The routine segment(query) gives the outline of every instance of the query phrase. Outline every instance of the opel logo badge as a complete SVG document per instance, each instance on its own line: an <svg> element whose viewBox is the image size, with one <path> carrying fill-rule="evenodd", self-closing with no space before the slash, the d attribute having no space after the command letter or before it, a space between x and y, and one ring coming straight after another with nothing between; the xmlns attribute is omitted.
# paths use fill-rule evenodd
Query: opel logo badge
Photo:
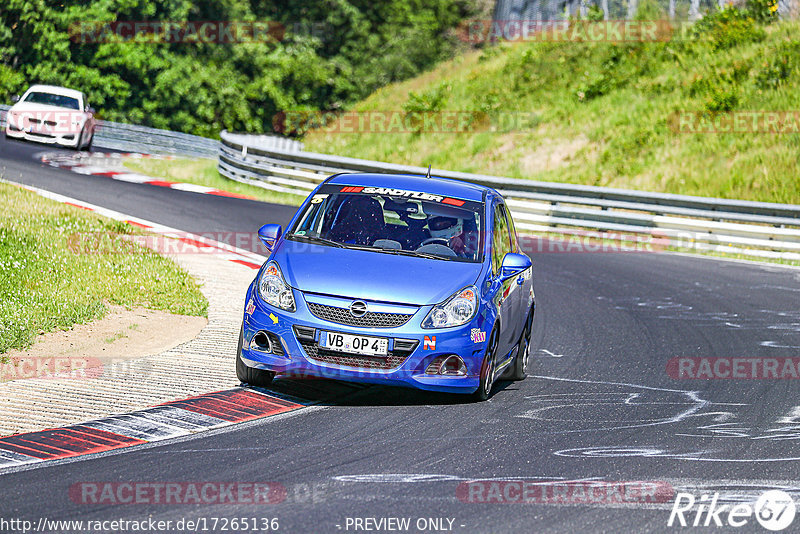
<svg viewBox="0 0 800 534"><path fill-rule="evenodd" d="M352 302L349 308L350 313L353 317L357 317L359 318L364 316L367 312L367 304L363 301L357 300Z"/></svg>

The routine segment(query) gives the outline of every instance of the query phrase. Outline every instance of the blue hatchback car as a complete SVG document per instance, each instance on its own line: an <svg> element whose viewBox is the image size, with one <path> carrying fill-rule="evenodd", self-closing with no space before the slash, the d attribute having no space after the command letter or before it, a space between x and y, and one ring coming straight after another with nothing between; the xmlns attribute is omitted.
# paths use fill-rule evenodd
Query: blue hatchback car
<svg viewBox="0 0 800 534"><path fill-rule="evenodd" d="M494 381L501 376L521 381L526 375L535 305L531 260L520 252L513 221L501 195L492 189L454 180L411 175L341 174L328 178L314 190L299 209L284 233L279 225L266 224L259 231L260 238L271 254L248 289L236 363L237 376L243 384L267 386L277 374L412 387L425 390L471 394L481 401L489 397Z"/></svg>

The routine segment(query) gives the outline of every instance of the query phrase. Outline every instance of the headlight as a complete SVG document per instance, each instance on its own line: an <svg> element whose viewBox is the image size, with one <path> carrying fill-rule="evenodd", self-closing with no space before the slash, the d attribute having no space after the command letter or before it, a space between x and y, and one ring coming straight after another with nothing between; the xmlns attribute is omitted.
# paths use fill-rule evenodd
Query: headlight
<svg viewBox="0 0 800 534"><path fill-rule="evenodd" d="M477 309L477 290L475 286L469 286L456 293L445 302L434 307L422 323L422 328L442 328L458 326L462 325L468 322L475 316Z"/></svg>
<svg viewBox="0 0 800 534"><path fill-rule="evenodd" d="M262 272L259 280L258 287L260 297L266 302L274 306L291 312L295 311L295 304L291 288L285 283L280 270L276 262L270 261Z"/></svg>

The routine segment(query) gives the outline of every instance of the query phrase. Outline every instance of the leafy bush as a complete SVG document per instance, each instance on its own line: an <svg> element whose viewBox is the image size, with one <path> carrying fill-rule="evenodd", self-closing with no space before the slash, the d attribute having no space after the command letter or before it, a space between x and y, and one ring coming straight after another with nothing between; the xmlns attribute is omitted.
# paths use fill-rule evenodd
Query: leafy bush
<svg viewBox="0 0 800 534"><path fill-rule="evenodd" d="M774 21L778 18L777 14L778 10L778 0L748 0L745 7L746 12L756 21L762 23L770 23Z"/></svg>
<svg viewBox="0 0 800 534"><path fill-rule="evenodd" d="M725 112L733 110L739 104L739 98L736 89L732 87L714 86L711 90L708 98L705 103L705 109L712 112Z"/></svg>
<svg viewBox="0 0 800 534"><path fill-rule="evenodd" d="M750 42L762 41L766 35L764 31L747 12L743 11L732 5L728 5L724 8L713 12L706 15L694 25L692 34L695 38L708 42L714 50L723 50Z"/></svg>
<svg viewBox="0 0 800 534"><path fill-rule="evenodd" d="M796 73L800 67L800 42L792 41L783 45L778 49L773 51L771 50L765 53L766 57L761 66L755 73L754 80L755 85L760 89L775 89L787 83L791 76Z"/></svg>
<svg viewBox="0 0 800 534"><path fill-rule="evenodd" d="M604 13L602 9L596 4L592 4L589 8L586 15L585 19L592 22L598 22L604 20Z"/></svg>
<svg viewBox="0 0 800 534"><path fill-rule="evenodd" d="M421 93L410 92L407 102L403 106L403 110L407 113L425 113L441 111L445 107L451 87L447 83L443 83L428 91Z"/></svg>
<svg viewBox="0 0 800 534"><path fill-rule="evenodd" d="M586 102L606 94L617 88L625 86L638 66L642 65L642 46L638 44L622 45L615 45L599 48L597 53L600 67L596 72L585 70L575 93L580 102Z"/></svg>

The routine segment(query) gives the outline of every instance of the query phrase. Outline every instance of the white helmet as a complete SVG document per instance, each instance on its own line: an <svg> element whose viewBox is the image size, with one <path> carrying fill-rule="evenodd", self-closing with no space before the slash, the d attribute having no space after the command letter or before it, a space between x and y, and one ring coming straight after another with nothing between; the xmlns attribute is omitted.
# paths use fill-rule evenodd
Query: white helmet
<svg viewBox="0 0 800 534"><path fill-rule="evenodd" d="M429 218L428 221L428 226L431 237L438 238L443 238L449 240L463 233L463 219L458 217L449 217L436 215Z"/></svg>

